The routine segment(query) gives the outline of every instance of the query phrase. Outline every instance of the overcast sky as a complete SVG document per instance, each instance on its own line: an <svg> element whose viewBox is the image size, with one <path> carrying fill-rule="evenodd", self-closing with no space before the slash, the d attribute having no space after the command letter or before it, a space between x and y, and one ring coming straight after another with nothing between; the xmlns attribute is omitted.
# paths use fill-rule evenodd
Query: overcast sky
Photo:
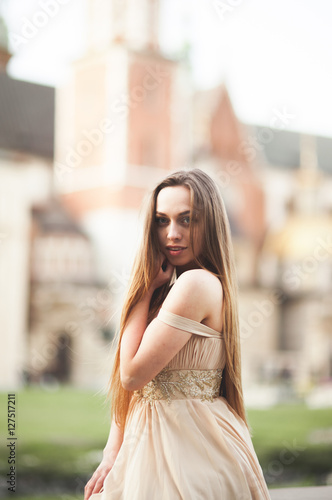
<svg viewBox="0 0 332 500"><path fill-rule="evenodd" d="M270 125L275 108L284 109L293 116L286 128L332 137L332 67L331 60L332 38L332 1L326 0L164 0L161 12L161 45L170 54L177 54L186 43L191 46L191 61L194 83L197 88L211 88L225 81L236 113L243 122ZM85 42L85 29L84 0L9 0L4 6L15 56L10 63L10 72L13 77L56 86L67 78L69 63L84 54ZM35 18L36 14L47 1L59 3L58 13L43 26L38 28L25 43L13 43L16 35L21 35L23 25Z"/></svg>

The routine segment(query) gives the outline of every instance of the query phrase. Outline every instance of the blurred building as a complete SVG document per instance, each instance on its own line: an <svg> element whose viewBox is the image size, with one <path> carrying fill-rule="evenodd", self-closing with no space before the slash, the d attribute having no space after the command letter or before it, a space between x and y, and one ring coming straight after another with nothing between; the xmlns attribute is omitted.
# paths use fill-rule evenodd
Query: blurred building
<svg viewBox="0 0 332 500"><path fill-rule="evenodd" d="M94 264L95 260L92 242L56 199L50 199L46 204L33 206L32 213L30 263L30 293L28 327L29 337L29 357L26 369L29 382L39 381L68 383L86 387L102 384L104 380L104 364L107 358L108 344L114 334L107 325L112 305L112 296L106 285L97 281Z"/></svg>
<svg viewBox="0 0 332 500"><path fill-rule="evenodd" d="M1 346L0 353L0 388L16 390L26 379L33 381L43 381L46 377L79 385L90 385L93 378L98 379L98 371L112 333L106 324L111 302L108 290L103 283L97 282L93 261L93 245L57 199L53 191L54 122L55 110L55 89L10 78L6 71L10 55L7 48L6 31L4 27L1 35L0 60L0 291L1 296L0 307ZM93 353L93 358L87 357L86 352Z"/></svg>
<svg viewBox="0 0 332 500"><path fill-rule="evenodd" d="M227 89L222 85L217 88L197 93L194 100L194 135L193 164L211 173L218 183L229 214L236 256L240 294L240 317L244 384L248 402L264 404L259 398L266 399L266 404L285 397L283 388L286 384L300 394L306 394L314 384L332 380L332 324L331 320L332 274L332 139L307 136L285 130L285 114L277 109L272 121L275 127L258 127L239 123L232 108ZM279 387L279 392L271 393L248 390L259 383Z"/></svg>
<svg viewBox="0 0 332 500"><path fill-rule="evenodd" d="M99 252L100 276L110 275L115 286L123 292L124 288L119 281L129 273L128 262L132 261L138 237L139 217L138 211L149 189L172 169L182 167L188 158L190 147L191 86L185 65L162 56L158 44L158 0L125 3L90 0L88 4L87 25L86 29L88 42L85 56L72 65L71 79L56 92L56 112L55 173L57 189L64 203L98 244Z"/></svg>
<svg viewBox="0 0 332 500"><path fill-rule="evenodd" d="M0 289L7 301L2 303L1 325L6 334L0 370L3 385L15 387L25 370L30 381L51 378L83 386L99 386L109 375L109 341L118 323L120 308L141 230L140 209L149 190L168 173L183 167L196 166L211 174L219 185L229 215L235 251L240 293L240 319L244 383L248 403L267 404L286 397L282 392L259 392L257 384L280 388L287 386L301 392L332 376L331 304L332 300L332 195L332 139L304 137L287 130L280 113L275 116L271 127L258 127L240 123L235 114L225 85L203 92L193 92L186 62L165 58L158 45L158 2L153 0L125 3L89 0L87 19L88 46L84 57L74 63L69 81L58 89L13 80L4 72L9 53L2 49L0 142L2 209L0 213L1 262Z"/></svg>
<svg viewBox="0 0 332 500"><path fill-rule="evenodd" d="M15 388L20 384L27 357L28 344L27 329L27 305L29 301L30 210L33 204L44 200L50 195L51 190L54 123L48 119L54 108L54 89L13 80L6 74L6 66L12 54L8 53L6 31L2 23L2 31L0 53L0 227L0 325L1 331L0 372L1 388Z"/></svg>
<svg viewBox="0 0 332 500"><path fill-rule="evenodd" d="M280 366L290 375L299 391L305 393L315 384L331 381L332 373L332 139L315 137L288 132L275 131L274 138L264 151L271 166L266 169L265 182L270 214L270 223L262 251L260 266L260 281L266 290L272 287L275 302L280 310L280 320L278 340L278 355Z"/></svg>
<svg viewBox="0 0 332 500"><path fill-rule="evenodd" d="M278 343L278 327L280 312L278 308L271 308L266 302L266 292L259 283L258 271L267 227L266 212L266 197L262 173L264 168L260 158L256 151L252 154L249 127L239 122L234 112L228 92L224 84L210 90L197 92L193 98L194 116L193 129L194 133L192 157L193 165L207 171L218 183L229 217L235 254L240 294L239 306L242 352L243 382L245 389L263 381L265 372L273 363Z"/></svg>

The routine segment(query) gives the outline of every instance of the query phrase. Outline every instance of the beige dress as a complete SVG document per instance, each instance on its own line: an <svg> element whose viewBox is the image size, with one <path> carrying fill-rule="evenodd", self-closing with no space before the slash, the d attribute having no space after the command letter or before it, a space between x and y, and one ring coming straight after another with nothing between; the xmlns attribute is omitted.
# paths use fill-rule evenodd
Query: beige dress
<svg viewBox="0 0 332 500"><path fill-rule="evenodd" d="M140 390L134 392L123 442L113 467L105 479L102 492L91 496L91 500L227 500L271 499L246 425L230 408L225 398L219 396L219 389L225 360L224 345L222 334L200 323L172 313L161 308L157 317L161 321L176 328L192 333L192 337L162 371L150 382Z"/></svg>

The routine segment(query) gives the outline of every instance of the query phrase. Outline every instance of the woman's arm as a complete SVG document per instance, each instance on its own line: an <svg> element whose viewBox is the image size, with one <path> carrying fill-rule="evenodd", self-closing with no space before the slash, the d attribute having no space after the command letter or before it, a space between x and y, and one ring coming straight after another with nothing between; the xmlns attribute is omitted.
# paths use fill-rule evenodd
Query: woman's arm
<svg viewBox="0 0 332 500"><path fill-rule="evenodd" d="M131 370L133 362L141 343L144 334L146 330L150 304L152 296L155 290L164 284L170 281L175 268L168 263L163 255L161 255L156 275L149 289L142 298L135 306L130 314L122 337L120 351L120 375L123 387L128 390L132 390L132 379Z"/></svg>
<svg viewBox="0 0 332 500"><path fill-rule="evenodd" d="M156 376L188 341L192 334L165 324L156 318L146 327L150 301L154 290L149 290L139 303L135 307L130 316L122 337L120 352L120 374L123 387L130 391L138 390ZM205 270L194 270L183 273L175 283L164 302L163 306L169 311L200 322L208 315L211 308L211 282Z"/></svg>
<svg viewBox="0 0 332 500"><path fill-rule="evenodd" d="M143 297L136 305L133 309L128 319L127 324L122 337L120 352L120 373L121 381L128 386L128 380L129 370L131 363L138 351L145 329L146 331L150 302L155 288L150 288Z"/></svg>
<svg viewBox="0 0 332 500"><path fill-rule="evenodd" d="M103 451L103 457L106 458L112 457L116 457L119 451L123 441L123 432L120 427L115 421L113 418L112 422L108 439Z"/></svg>
<svg viewBox="0 0 332 500"><path fill-rule="evenodd" d="M88 500L93 493L98 493L101 489L105 479L107 475L112 468L123 441L123 432L113 419L111 426L109 435L108 440L104 448L103 453L103 459L91 478L88 482L85 487L84 500Z"/></svg>

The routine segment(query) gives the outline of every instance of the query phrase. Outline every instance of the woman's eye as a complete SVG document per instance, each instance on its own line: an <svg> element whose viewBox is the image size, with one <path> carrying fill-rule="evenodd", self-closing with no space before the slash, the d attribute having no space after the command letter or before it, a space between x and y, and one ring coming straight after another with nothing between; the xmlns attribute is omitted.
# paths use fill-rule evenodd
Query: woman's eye
<svg viewBox="0 0 332 500"><path fill-rule="evenodd" d="M155 219L157 224L163 224L167 223L167 219L163 217L158 217Z"/></svg>
<svg viewBox="0 0 332 500"><path fill-rule="evenodd" d="M189 224L190 222L190 216L185 216L187 217L183 217L182 221L186 224Z"/></svg>

